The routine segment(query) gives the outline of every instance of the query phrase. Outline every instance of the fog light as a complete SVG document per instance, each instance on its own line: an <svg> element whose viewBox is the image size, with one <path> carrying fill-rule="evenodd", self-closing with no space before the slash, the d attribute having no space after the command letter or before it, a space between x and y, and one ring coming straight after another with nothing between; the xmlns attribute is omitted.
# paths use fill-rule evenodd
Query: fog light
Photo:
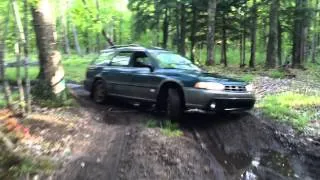
<svg viewBox="0 0 320 180"><path fill-rule="evenodd" d="M216 104L214 103L213 102L210 106L211 109L215 109L216 108Z"/></svg>

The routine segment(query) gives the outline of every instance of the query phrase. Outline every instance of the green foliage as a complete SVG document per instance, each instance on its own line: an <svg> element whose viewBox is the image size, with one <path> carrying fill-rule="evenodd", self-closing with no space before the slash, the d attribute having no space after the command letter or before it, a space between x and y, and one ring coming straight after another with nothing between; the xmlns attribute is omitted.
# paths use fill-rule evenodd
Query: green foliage
<svg viewBox="0 0 320 180"><path fill-rule="evenodd" d="M265 97L258 105L262 110L265 114L282 122L288 122L292 124L296 129L301 130L307 126L309 121L314 117L314 110L318 107L320 107L320 96L310 96L302 94L291 92L287 92L276 95L270 95Z"/></svg>

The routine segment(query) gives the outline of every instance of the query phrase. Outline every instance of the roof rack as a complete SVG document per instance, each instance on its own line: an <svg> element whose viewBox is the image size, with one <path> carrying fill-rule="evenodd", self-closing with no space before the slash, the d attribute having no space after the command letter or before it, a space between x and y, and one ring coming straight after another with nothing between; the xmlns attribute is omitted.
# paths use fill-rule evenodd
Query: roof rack
<svg viewBox="0 0 320 180"><path fill-rule="evenodd" d="M149 49L162 50L167 50L161 47L156 47L154 46Z"/></svg>
<svg viewBox="0 0 320 180"><path fill-rule="evenodd" d="M141 45L137 44L130 44L128 45L114 45L109 48L109 49L113 49L127 47L143 47Z"/></svg>

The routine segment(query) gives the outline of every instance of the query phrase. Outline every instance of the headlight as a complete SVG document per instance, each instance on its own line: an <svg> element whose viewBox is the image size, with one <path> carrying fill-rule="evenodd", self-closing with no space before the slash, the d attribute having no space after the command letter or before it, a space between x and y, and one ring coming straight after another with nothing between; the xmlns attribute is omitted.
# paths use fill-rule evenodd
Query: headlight
<svg viewBox="0 0 320 180"><path fill-rule="evenodd" d="M198 82L197 84L196 82L195 88L203 89L214 90L218 91L222 91L226 88L225 87L223 84L211 82Z"/></svg>
<svg viewBox="0 0 320 180"><path fill-rule="evenodd" d="M251 92L255 91L254 90L254 86L251 84L250 84L246 86L246 91Z"/></svg>

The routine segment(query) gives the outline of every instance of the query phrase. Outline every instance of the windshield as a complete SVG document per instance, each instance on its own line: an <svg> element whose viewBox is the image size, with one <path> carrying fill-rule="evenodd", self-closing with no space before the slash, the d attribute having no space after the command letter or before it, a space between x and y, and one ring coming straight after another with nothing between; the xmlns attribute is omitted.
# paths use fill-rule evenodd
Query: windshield
<svg viewBox="0 0 320 180"><path fill-rule="evenodd" d="M200 69L189 60L180 55L169 52L154 52L156 53L151 53L153 57L157 60L158 63L160 68L167 69L176 69L193 70L200 71Z"/></svg>

